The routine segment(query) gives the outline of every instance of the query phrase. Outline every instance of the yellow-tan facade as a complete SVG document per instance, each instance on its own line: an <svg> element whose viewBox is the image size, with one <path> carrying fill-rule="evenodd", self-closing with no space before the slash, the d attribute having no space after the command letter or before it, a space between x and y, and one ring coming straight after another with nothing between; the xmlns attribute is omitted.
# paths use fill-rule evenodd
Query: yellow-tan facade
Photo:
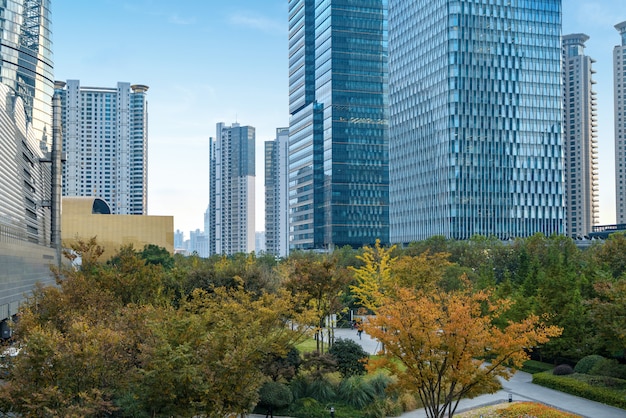
<svg viewBox="0 0 626 418"><path fill-rule="evenodd" d="M173 216L110 215L110 207L101 199L93 197L63 197L61 215L61 235L63 247L68 248L74 242L81 240L87 240L96 237L97 243L104 248L104 253L101 258L107 260L117 253L121 247L130 244L137 250L141 250L147 245L152 244L164 248L173 254L174 250L174 223Z"/></svg>

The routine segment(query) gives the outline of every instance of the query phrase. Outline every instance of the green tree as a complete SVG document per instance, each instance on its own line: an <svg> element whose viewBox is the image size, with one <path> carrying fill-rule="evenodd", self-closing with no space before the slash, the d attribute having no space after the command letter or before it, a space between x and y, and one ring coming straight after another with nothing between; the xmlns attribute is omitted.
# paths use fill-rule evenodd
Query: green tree
<svg viewBox="0 0 626 418"><path fill-rule="evenodd" d="M323 333L330 315L340 312L343 308L341 301L349 283L350 277L346 269L338 266L335 258L331 256L312 253L293 253L281 266L281 273L284 279L284 286L295 295L301 298L302 304L311 312L312 324L317 344L317 352L324 353L324 337ZM334 338L331 325L327 341L331 344Z"/></svg>

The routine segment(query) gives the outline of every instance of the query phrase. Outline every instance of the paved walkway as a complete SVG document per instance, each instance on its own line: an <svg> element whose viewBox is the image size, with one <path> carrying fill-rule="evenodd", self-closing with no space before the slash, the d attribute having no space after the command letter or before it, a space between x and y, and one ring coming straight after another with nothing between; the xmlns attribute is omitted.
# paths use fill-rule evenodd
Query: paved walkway
<svg viewBox="0 0 626 418"><path fill-rule="evenodd" d="M456 412L458 413L480 407L504 402L508 402L510 394L513 401L530 401L540 403L587 418L626 418L626 410L610 406L540 386L532 383L532 375L524 372L518 372L508 381L502 380L502 390L493 394L479 396L473 399L465 399L460 402ZM360 340L356 330L346 329L335 329L335 338L350 339L361 344L366 352L374 354L381 349L380 343L363 332ZM421 409L402 414L400 418L426 418L425 410ZM266 415L250 415L249 418L264 418Z"/></svg>

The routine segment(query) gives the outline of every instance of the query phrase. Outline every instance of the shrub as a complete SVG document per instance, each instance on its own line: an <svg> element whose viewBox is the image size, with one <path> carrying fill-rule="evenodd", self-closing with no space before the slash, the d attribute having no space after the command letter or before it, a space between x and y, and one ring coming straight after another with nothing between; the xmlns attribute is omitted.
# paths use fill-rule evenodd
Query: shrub
<svg viewBox="0 0 626 418"><path fill-rule="evenodd" d="M574 370L570 365L566 364L562 364L557 366L553 369L552 374L560 376L565 375L570 375L574 373Z"/></svg>
<svg viewBox="0 0 626 418"><path fill-rule="evenodd" d="M327 402L332 400L335 398L336 394L332 384L326 379L320 378L309 382L307 389L307 394L308 396L317 400L320 402Z"/></svg>
<svg viewBox="0 0 626 418"><path fill-rule="evenodd" d="M364 351L362 347L357 343L351 340L337 339L328 352L336 361L338 369L344 377L347 377L355 375L363 375L366 371L365 366L366 362L369 357L368 353Z"/></svg>
<svg viewBox="0 0 626 418"><path fill-rule="evenodd" d="M271 381L264 384L259 391L259 396L260 398L259 405L264 407L276 409L285 407L289 405L293 402L293 396L288 386L277 382Z"/></svg>
<svg viewBox="0 0 626 418"><path fill-rule="evenodd" d="M588 374L599 376L603 376L612 377L620 379L626 379L626 365L619 364L617 360L613 359L609 359L603 358L595 363L595 365L589 370Z"/></svg>
<svg viewBox="0 0 626 418"><path fill-rule="evenodd" d="M368 377L369 384L371 385L374 391L376 397L383 398L386 396L386 389L394 380L392 377L384 373L379 372L375 374Z"/></svg>
<svg viewBox="0 0 626 418"><path fill-rule="evenodd" d="M292 414L295 418L328 418L328 413L324 407L317 400L310 398L303 398L298 400L294 406Z"/></svg>
<svg viewBox="0 0 626 418"><path fill-rule="evenodd" d="M503 418L534 417L551 418L574 418L578 416L576 415L554 409L545 405L527 402L518 402L520 403L515 403L499 411L498 417Z"/></svg>
<svg viewBox="0 0 626 418"><path fill-rule="evenodd" d="M572 377L563 377L555 376L548 372L538 373L533 375L533 383L564 392L621 408L626 408L626 398L619 393L605 388L591 386L587 383L577 380Z"/></svg>
<svg viewBox="0 0 626 418"><path fill-rule="evenodd" d="M595 355L590 355L586 356L579 360L574 369L576 373L588 374L590 370L594 367L596 363L604 359L604 356L593 354Z"/></svg>
<svg viewBox="0 0 626 418"><path fill-rule="evenodd" d="M338 395L345 403L358 409L362 409L369 404L375 399L375 391L372 385L361 376L353 376L343 380L338 388Z"/></svg>

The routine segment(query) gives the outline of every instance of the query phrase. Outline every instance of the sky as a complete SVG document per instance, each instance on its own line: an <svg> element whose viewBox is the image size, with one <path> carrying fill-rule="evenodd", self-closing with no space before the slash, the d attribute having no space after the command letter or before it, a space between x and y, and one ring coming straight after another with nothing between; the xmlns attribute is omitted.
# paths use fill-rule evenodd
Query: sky
<svg viewBox="0 0 626 418"><path fill-rule="evenodd" d="M188 239L190 231L203 230L203 218L209 202L209 137L215 137L215 123L250 125L256 127L256 231L264 231L264 142L275 138L275 128L288 126L288 0L90 0L86 1L52 0L52 29L55 80L78 79L83 87L115 87L118 81L148 85L148 215L174 216L174 228L183 231ZM613 25L626 20L626 0L563 0L563 34L584 33L590 36L585 53L597 61L594 65L598 106L599 171L600 182L600 224L615 224L613 93L612 50L621 40Z"/></svg>

